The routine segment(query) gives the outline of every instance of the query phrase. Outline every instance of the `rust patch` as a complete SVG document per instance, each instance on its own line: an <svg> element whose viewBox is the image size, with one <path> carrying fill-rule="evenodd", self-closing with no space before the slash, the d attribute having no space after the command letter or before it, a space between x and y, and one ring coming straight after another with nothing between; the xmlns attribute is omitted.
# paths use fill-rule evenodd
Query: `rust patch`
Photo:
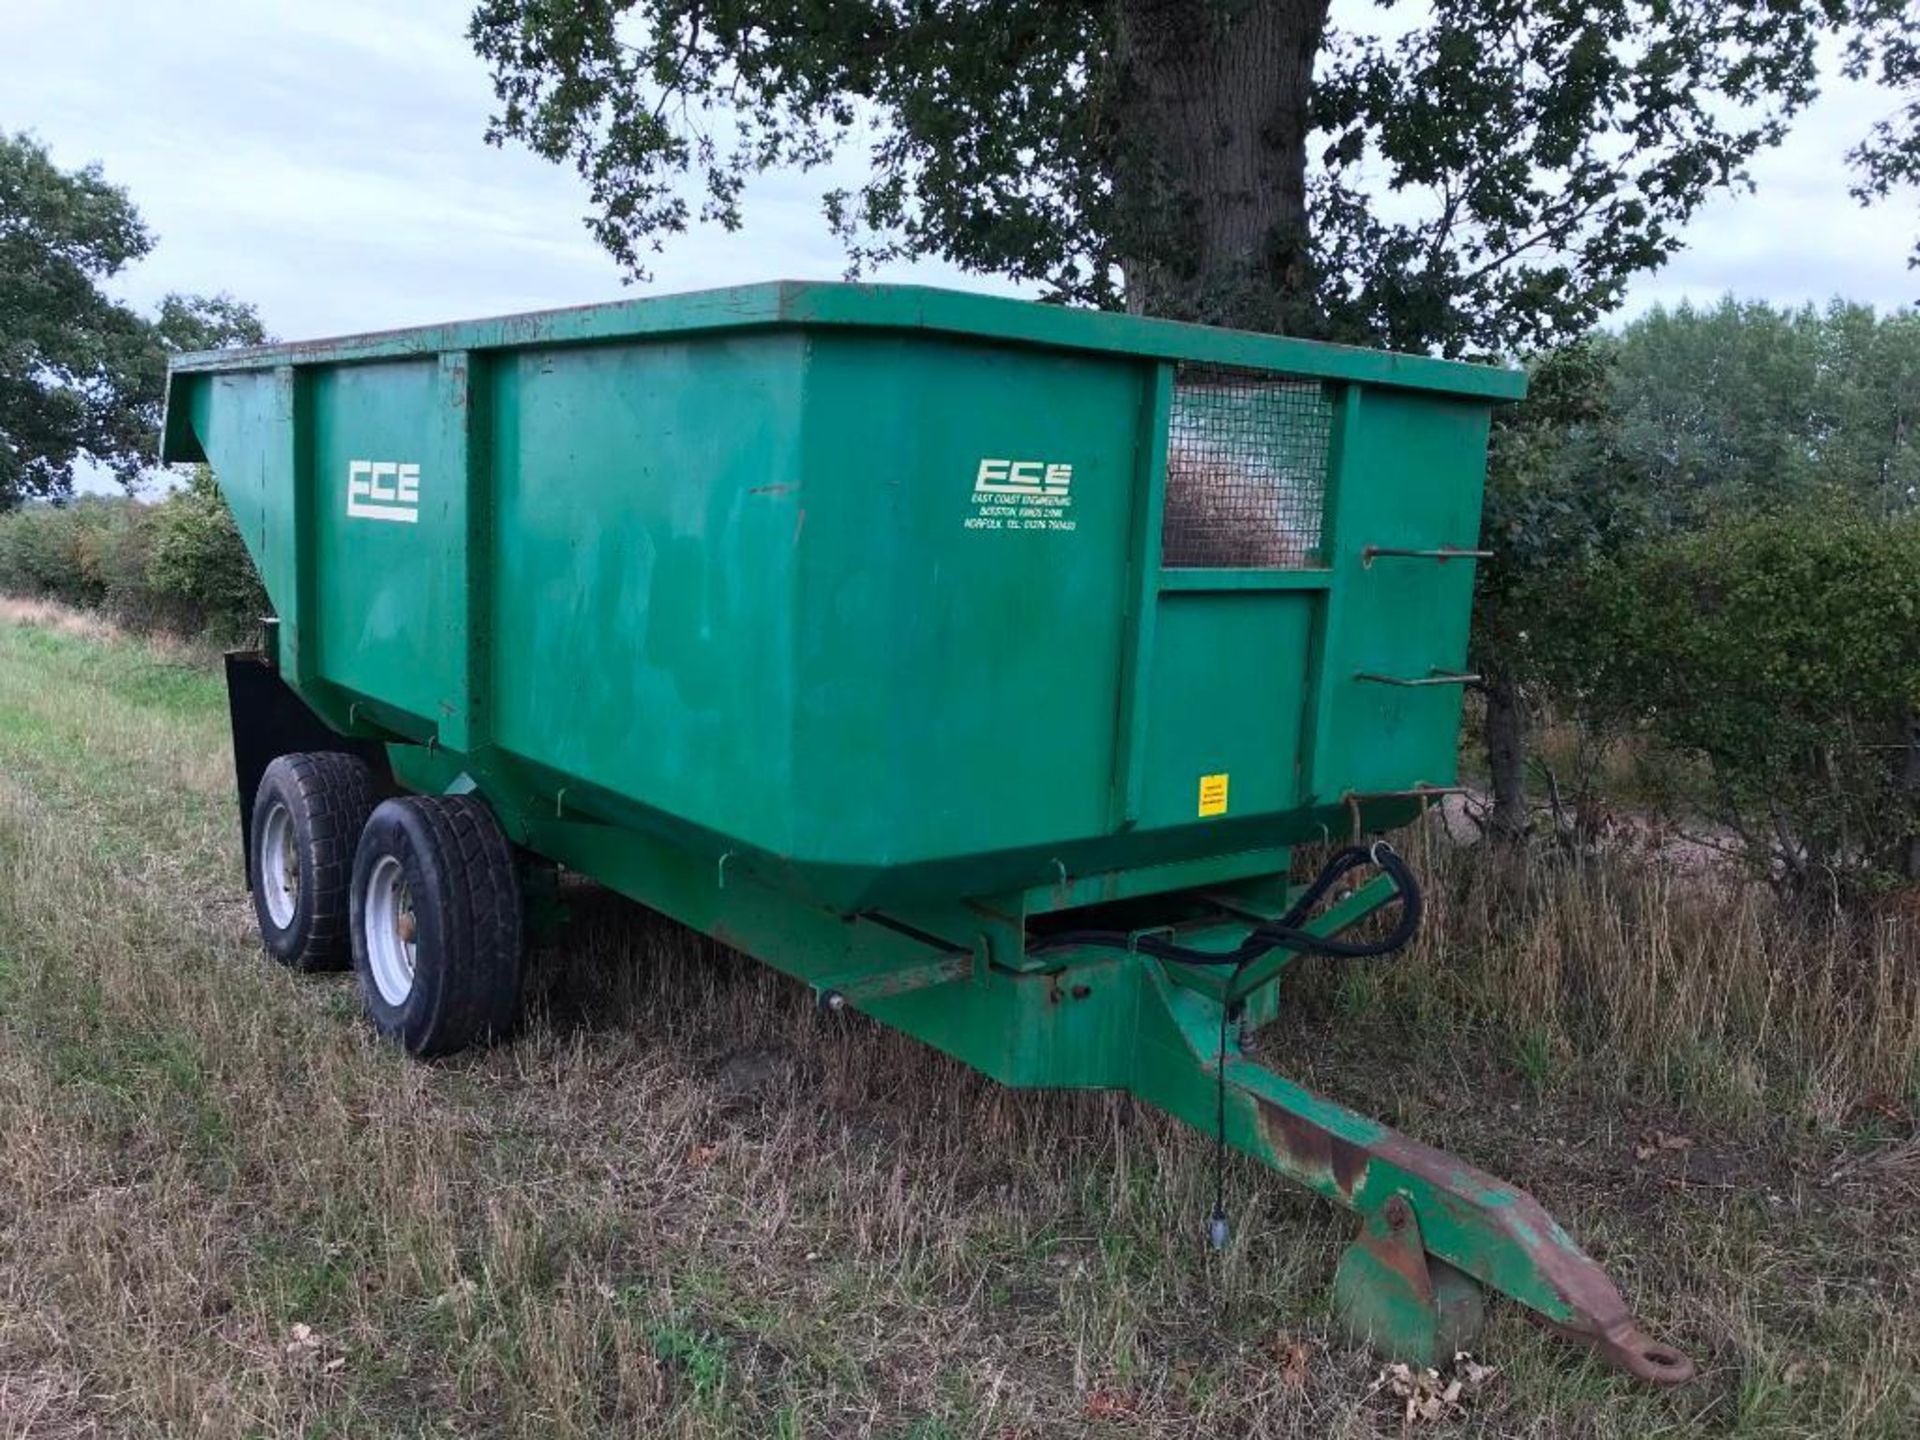
<svg viewBox="0 0 1920 1440"><path fill-rule="evenodd" d="M1257 1103L1265 1137L1282 1162L1306 1175L1328 1179L1350 1200L1363 1182L1370 1157L1368 1152L1291 1111L1263 1099Z"/></svg>
<svg viewBox="0 0 1920 1440"><path fill-rule="evenodd" d="M1355 1243L1369 1251L1383 1269L1398 1276L1412 1296L1421 1304L1430 1306L1433 1301L1433 1285L1419 1229L1404 1198L1394 1195L1382 1210L1380 1225L1365 1225Z"/></svg>
<svg viewBox="0 0 1920 1440"><path fill-rule="evenodd" d="M1370 1158L1365 1150L1339 1138L1330 1136L1332 1144L1333 1177L1344 1193L1351 1195L1357 1192L1364 1179Z"/></svg>

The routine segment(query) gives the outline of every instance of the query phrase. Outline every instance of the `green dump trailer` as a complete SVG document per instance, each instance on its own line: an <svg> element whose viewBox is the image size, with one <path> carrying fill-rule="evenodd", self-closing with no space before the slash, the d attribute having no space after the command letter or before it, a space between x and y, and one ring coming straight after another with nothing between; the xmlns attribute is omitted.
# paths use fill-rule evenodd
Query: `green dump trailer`
<svg viewBox="0 0 1920 1440"><path fill-rule="evenodd" d="M576 871L811 984L828 1008L854 1007L1015 1086L1125 1089L1361 1216L1333 1280L1337 1312L1386 1353L1431 1364L1468 1343L1489 1287L1644 1379L1682 1381L1690 1362L1643 1336L1614 1286L1530 1196L1309 1092L1252 1059L1241 1037L1275 1014L1288 961L1307 952L1369 956L1404 942L1419 917L1415 877L1377 837L1453 785L1489 412L1524 388L1510 371L919 288L780 283L335 340L182 357L171 368L162 458L212 466L273 601L263 649L228 659L235 756L250 886L269 953L300 969L354 964L372 1023L421 1056L506 1034L519 1013L524 891L553 865ZM1316 885L1291 882L1293 848L1333 849Z"/></svg>

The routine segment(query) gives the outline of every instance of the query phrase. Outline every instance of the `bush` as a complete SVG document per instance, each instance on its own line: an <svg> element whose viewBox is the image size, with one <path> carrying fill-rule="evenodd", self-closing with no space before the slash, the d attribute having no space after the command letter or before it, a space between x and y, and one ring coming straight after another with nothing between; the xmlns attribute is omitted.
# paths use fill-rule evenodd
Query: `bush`
<svg viewBox="0 0 1920 1440"><path fill-rule="evenodd" d="M185 486L150 504L126 498L85 498L66 505L33 504L0 516L0 591L101 611L128 627L232 641L250 636L269 607L258 575L209 471L200 467Z"/></svg>
<svg viewBox="0 0 1920 1440"><path fill-rule="evenodd" d="M1589 622L1565 662L1593 719L1636 727L1657 744L1701 762L1710 782L1698 805L1737 839L1753 863L1786 889L1843 903L1868 898L1920 872L1920 532L1920 516L1886 521L1837 498L1717 524L1702 532L1654 541L1591 571L1582 592Z"/></svg>
<svg viewBox="0 0 1920 1440"><path fill-rule="evenodd" d="M138 521L129 501L90 499L61 507L32 505L0 518L0 587L12 593L52 599L78 607L98 608L106 601L106 577L113 573L115 533Z"/></svg>
<svg viewBox="0 0 1920 1440"><path fill-rule="evenodd" d="M196 627L226 641L249 637L269 610L266 594L230 512L215 486L210 469L197 467L188 485L151 510L149 528L151 546L144 569L147 587L159 600L195 617Z"/></svg>

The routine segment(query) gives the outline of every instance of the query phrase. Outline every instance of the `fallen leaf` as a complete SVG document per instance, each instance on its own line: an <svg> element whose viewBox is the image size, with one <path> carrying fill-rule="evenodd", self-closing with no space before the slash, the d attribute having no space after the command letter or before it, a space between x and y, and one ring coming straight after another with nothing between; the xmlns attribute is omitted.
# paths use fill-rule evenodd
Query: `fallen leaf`
<svg viewBox="0 0 1920 1440"><path fill-rule="evenodd" d="M1480 1363L1470 1352L1461 1351L1455 1354L1453 1364L1454 1372L1465 1381L1469 1390L1476 1390L1491 1381L1499 1372L1498 1368Z"/></svg>
<svg viewBox="0 0 1920 1440"><path fill-rule="evenodd" d="M1125 1392L1097 1388L1089 1394L1085 1408L1086 1416L1091 1419L1114 1419L1132 1415L1136 1407L1132 1397Z"/></svg>
<svg viewBox="0 0 1920 1440"><path fill-rule="evenodd" d="M1280 1363L1280 1380L1286 1387L1297 1391L1304 1391L1308 1385L1310 1353L1306 1345L1283 1336L1273 1346L1276 1357Z"/></svg>
<svg viewBox="0 0 1920 1440"><path fill-rule="evenodd" d="M1402 1362L1387 1367L1375 1381L1373 1388L1376 1392L1383 1390L1404 1402L1404 1424L1437 1422L1456 1412L1464 1413L1465 1408L1460 1399L1465 1387L1460 1379L1446 1380L1435 1369L1423 1368L1417 1371Z"/></svg>

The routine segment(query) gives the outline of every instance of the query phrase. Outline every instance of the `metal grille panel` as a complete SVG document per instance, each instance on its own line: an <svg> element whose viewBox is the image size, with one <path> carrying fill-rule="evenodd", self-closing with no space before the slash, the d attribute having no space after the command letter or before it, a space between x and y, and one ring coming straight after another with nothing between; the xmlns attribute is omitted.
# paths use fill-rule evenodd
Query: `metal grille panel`
<svg viewBox="0 0 1920 1440"><path fill-rule="evenodd" d="M1182 366L1176 376L1169 422L1162 564L1177 568L1305 568L1319 566L1332 405L1321 384L1220 367Z"/></svg>

